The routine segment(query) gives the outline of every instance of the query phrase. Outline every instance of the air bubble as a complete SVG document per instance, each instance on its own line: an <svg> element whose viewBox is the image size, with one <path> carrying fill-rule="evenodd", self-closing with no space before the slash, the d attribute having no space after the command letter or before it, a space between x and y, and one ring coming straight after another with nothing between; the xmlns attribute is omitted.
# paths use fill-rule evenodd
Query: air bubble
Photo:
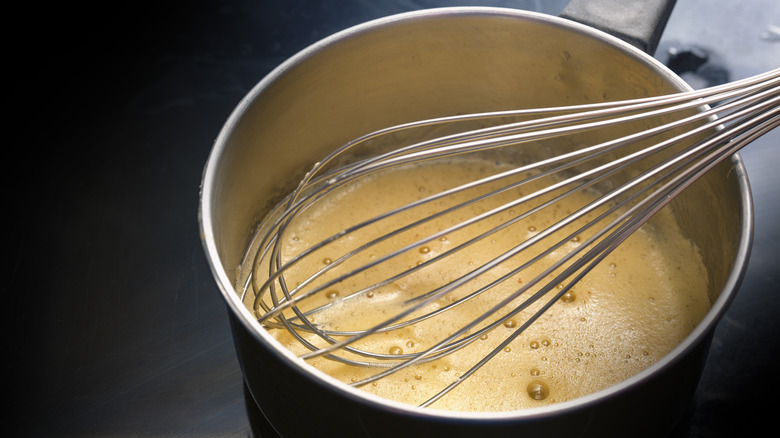
<svg viewBox="0 0 780 438"><path fill-rule="evenodd" d="M528 384L527 388L527 392L530 398L537 400L542 400L546 399L549 395L550 390L548 386L544 382L538 381L533 381Z"/></svg>
<svg viewBox="0 0 780 438"><path fill-rule="evenodd" d="M389 348L389 353L392 355L399 355L403 354L403 349L400 347L396 346Z"/></svg>
<svg viewBox="0 0 780 438"><path fill-rule="evenodd" d="M515 320L514 319L510 319L505 321L504 321L503 325L508 328L512 328L516 327L517 324Z"/></svg>
<svg viewBox="0 0 780 438"><path fill-rule="evenodd" d="M430 248L426 246L422 246L424 247L420 247L419 252L422 254L426 254L430 252Z"/></svg>
<svg viewBox="0 0 780 438"><path fill-rule="evenodd" d="M572 291L570 290L561 296L560 300L565 303L570 303L576 300L576 294Z"/></svg>
<svg viewBox="0 0 780 438"><path fill-rule="evenodd" d="M327 298L331 299L335 298L339 296L339 292L334 290L327 292L326 295Z"/></svg>
<svg viewBox="0 0 780 438"><path fill-rule="evenodd" d="M323 264L328 265L332 263L332 259L328 258L324 258L323 260Z"/></svg>

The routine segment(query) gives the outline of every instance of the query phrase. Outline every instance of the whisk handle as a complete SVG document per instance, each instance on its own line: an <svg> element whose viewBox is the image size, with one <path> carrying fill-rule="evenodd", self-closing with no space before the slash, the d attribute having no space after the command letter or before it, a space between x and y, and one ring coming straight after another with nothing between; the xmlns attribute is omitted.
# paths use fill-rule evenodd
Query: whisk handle
<svg viewBox="0 0 780 438"><path fill-rule="evenodd" d="M652 0L632 1L628 2L624 0L572 0L561 13L561 17L582 23L603 31L619 38L651 55L654 54L669 17L677 0Z"/></svg>

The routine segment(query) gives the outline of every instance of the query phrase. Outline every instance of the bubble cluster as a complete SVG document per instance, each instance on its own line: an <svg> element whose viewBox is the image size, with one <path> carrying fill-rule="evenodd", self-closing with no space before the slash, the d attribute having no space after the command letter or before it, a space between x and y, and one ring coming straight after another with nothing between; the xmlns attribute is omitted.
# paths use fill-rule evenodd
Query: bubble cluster
<svg viewBox="0 0 780 438"><path fill-rule="evenodd" d="M534 340L530 341L529 346L533 349L537 349L541 347L548 347L552 344L550 340L546 338L545 338L540 341L538 340Z"/></svg>

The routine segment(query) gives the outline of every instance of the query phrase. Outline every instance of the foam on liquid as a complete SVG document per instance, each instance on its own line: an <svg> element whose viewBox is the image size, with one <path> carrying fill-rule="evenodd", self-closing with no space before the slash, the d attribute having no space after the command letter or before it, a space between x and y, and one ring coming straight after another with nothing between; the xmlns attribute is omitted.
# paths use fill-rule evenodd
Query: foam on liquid
<svg viewBox="0 0 780 438"><path fill-rule="evenodd" d="M669 212L661 211L650 225L635 233L558 301L538 320L505 347L495 357L446 396L432 404L431 408L470 411L505 411L539 406L572 399L609 387L641 371L669 352L689 334L709 309L705 270L695 246L682 236ZM593 194L581 193L549 209L545 209L437 263L350 300L342 300L353 291L429 260L529 208L521 205L479 222L475 227L442 236L391 261L329 288L307 307L331 302L331 307L310 317L324 328L357 329L372 326L403 307L401 303L460 276L538 233L594 198ZM468 181L511 168L491 161L461 160L399 169L362 180L321 202L296 220L285 235L283 254L286 258L362 219ZM588 235L577 235L553 254L462 305L447 311L443 316L361 340L356 344L365 349L392 355L424 351L526 284L565 252L582 244ZM360 387L382 397L418 405L461 376L527 320L531 311L521 312L464 349L429 363L416 365ZM361 242L393 230L393 220L404 223L453 203L453 197L376 225L365 231L348 236L308 258L288 274L288 282L307 277ZM526 186L500 195L500 199L478 204L401 235L355 258L348 263L366 262L408 241L443 230L455 223L532 192L534 188ZM466 285L429 305L427 310L440 308L512 270L574 229L570 227ZM351 366L319 356L306 362L346 383L358 382L382 369ZM299 355L308 351L284 329L269 330L284 345ZM308 341L324 346L316 336L307 336ZM492 185L499 188L507 183L503 180ZM359 356L338 353L361 361Z"/></svg>

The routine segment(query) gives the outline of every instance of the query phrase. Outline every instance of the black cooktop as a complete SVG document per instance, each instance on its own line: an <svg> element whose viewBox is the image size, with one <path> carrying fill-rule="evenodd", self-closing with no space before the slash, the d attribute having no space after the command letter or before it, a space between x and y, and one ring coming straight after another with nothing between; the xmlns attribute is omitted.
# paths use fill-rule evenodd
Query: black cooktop
<svg viewBox="0 0 780 438"><path fill-rule="evenodd" d="M6 204L2 277L6 329L4 428L15 436L274 436L245 397L239 365L234 352L225 308L202 253L197 222L198 189L202 168L221 125L245 93L276 65L305 46L351 25L390 14L429 7L478 4L511 7L558 14L567 1L491 1L487 2L408 0L290 1L272 0L142 1L128 3L29 5L9 9L5 20L19 24L5 39L6 104L3 191ZM756 216L754 249L743 286L715 335L702 380L688 415L675 434L680 437L760 436L764 426L773 424L780 380L776 364L780 354L780 162L780 131L775 130L742 152L752 184ZM780 2L773 0L728 1L678 0L656 56L676 69L696 88L780 67Z"/></svg>

